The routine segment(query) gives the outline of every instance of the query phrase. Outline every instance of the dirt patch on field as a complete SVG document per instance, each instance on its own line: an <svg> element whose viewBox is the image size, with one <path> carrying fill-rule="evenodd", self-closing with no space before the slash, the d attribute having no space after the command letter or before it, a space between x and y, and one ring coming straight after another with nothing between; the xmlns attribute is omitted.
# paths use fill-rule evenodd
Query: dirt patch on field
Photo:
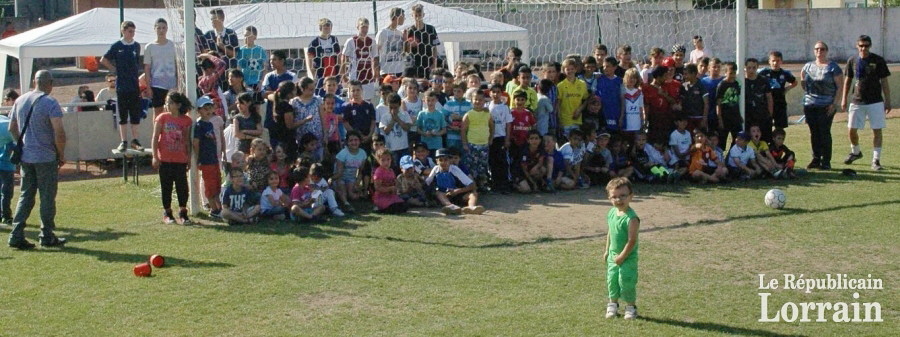
<svg viewBox="0 0 900 337"><path fill-rule="evenodd" d="M533 240L545 238L570 239L599 237L606 233L606 213L612 205L598 187L591 189L552 194L518 195L492 195L482 198L481 203L489 210L482 215L444 216L436 209L418 210L414 212L427 216L446 218L451 225L464 229L488 233L504 238L515 240ZM721 218L695 208L683 206L667 198L651 196L637 196L631 204L642 219L641 226L642 232L653 232L659 229L704 221L721 221Z"/></svg>

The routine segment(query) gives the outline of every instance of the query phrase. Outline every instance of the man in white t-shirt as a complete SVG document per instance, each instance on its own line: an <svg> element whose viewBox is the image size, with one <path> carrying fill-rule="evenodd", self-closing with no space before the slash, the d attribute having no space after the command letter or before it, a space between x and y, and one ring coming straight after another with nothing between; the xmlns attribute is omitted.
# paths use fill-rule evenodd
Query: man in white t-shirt
<svg viewBox="0 0 900 337"><path fill-rule="evenodd" d="M695 64L699 64L701 59L704 57L712 57L710 52L705 48L704 42L702 36L698 35L695 35L692 41L695 49L691 51L690 56L690 63Z"/></svg>
<svg viewBox="0 0 900 337"><path fill-rule="evenodd" d="M390 10L390 15L391 21L389 26L379 31L376 36L377 52L375 56L376 66L380 71L381 75L389 75L402 76L406 62L404 52L404 40L401 32L397 28L404 23L405 18L405 14L402 8L395 7Z"/></svg>
<svg viewBox="0 0 900 337"><path fill-rule="evenodd" d="M167 30L167 23L165 19L159 18L153 26L157 36L156 40L145 45L144 50L144 73L148 76L144 79L150 83L145 83L152 91L152 95L151 106L154 110L154 120L157 115L162 113L166 98L169 91L177 86L176 55L175 46L173 42L166 38Z"/></svg>

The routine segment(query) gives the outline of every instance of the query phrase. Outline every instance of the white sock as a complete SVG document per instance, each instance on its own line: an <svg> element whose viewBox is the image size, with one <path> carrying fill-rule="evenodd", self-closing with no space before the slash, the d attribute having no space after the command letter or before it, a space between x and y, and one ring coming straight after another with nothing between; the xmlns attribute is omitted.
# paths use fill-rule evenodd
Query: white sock
<svg viewBox="0 0 900 337"><path fill-rule="evenodd" d="M882 149L881 147L877 147L873 149L873 160L880 160L881 149Z"/></svg>
<svg viewBox="0 0 900 337"><path fill-rule="evenodd" d="M860 145L851 145L851 153L854 154L859 154L861 152L859 146Z"/></svg>

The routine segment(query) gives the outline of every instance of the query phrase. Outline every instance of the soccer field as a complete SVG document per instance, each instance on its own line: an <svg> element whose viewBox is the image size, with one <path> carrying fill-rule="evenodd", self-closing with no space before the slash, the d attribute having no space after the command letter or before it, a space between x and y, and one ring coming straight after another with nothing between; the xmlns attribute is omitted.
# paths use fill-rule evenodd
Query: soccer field
<svg viewBox="0 0 900 337"><path fill-rule="evenodd" d="M0 335L21 336L193 335L291 336L604 336L608 335L671 336L741 335L756 336L892 336L900 330L900 233L898 229L900 119L890 119L885 134L884 171L871 172L871 130L861 131L864 159L851 166L860 173L856 178L841 176L842 160L848 149L844 122L833 124L835 171L809 173L796 181L757 181L716 186L674 185L638 185L634 208L641 217L638 305L641 320L603 319L606 301L605 266L601 260L609 204L601 188L535 196L486 196L487 211L483 216L446 219L430 210L402 216L384 216L372 213L315 226L267 223L232 227L206 221L190 226L161 225L157 177L146 176L138 187L115 178L61 183L58 201L58 234L71 240L64 249L0 250ZM765 323L757 320L775 315L788 303L880 303L882 322L833 323L833 310L825 310L825 322L815 322L819 312L809 311L811 322ZM884 280L882 290L785 290L785 273L802 278L825 278L827 274ZM809 161L808 129L801 124L788 128L788 143L804 166ZM167 257L167 267L154 269L152 278L133 277L131 267L155 253ZM773 186L785 190L788 200L784 210L768 209L762 197ZM760 275L781 281L777 290L760 290ZM36 208L26 235L34 240L39 222ZM768 293L768 312L761 312L761 293ZM4 240L9 226L0 226Z"/></svg>

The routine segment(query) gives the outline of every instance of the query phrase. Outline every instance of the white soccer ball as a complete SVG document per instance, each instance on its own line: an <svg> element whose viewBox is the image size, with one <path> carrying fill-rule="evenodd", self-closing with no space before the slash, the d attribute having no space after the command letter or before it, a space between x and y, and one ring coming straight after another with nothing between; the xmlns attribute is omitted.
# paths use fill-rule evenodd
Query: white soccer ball
<svg viewBox="0 0 900 337"><path fill-rule="evenodd" d="M786 202L786 195L782 190L778 189L770 189L766 194L764 200L765 204L769 207L775 209L780 209L784 207Z"/></svg>

